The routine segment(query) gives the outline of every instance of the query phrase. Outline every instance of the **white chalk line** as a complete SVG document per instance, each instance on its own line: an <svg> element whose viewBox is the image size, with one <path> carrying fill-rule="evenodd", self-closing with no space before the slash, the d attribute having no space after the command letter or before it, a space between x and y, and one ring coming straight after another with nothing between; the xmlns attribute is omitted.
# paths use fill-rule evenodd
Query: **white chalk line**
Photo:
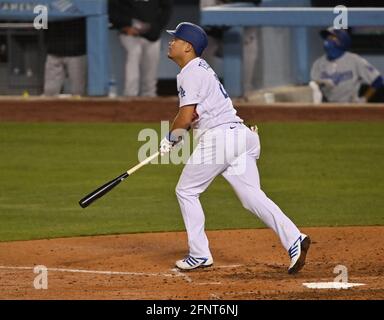
<svg viewBox="0 0 384 320"><path fill-rule="evenodd" d="M111 271L90 270L82 269L77 269L55 268L46 268L47 271L55 272L78 273L92 274L111 275L143 276L176 277L180 277L189 283L192 283L196 285L221 285L221 282L194 282L191 277L176 268L169 270L173 273L163 273L165 272L157 273L133 272ZM0 266L0 269L5 270L33 270L37 267L13 266ZM215 266L215 268L234 268L242 266L240 265L224 265L220 266Z"/></svg>
<svg viewBox="0 0 384 320"><path fill-rule="evenodd" d="M173 275L174 274L164 273L148 273L130 272L108 271L89 270L79 269L75 269L55 268L47 268L47 271L63 272L74 273L84 273L93 274L114 275L123 275L144 276L159 276L172 277ZM4 266L0 266L0 269L17 270L34 270L35 267L22 267Z"/></svg>
<svg viewBox="0 0 384 320"><path fill-rule="evenodd" d="M218 266L214 266L214 268L236 268L244 266L240 264L236 264L234 265L226 265Z"/></svg>
<svg viewBox="0 0 384 320"><path fill-rule="evenodd" d="M187 281L187 282L192 283L192 279L187 275L184 273L180 271L178 270L180 269L175 268L170 270L175 273L177 276L182 277Z"/></svg>

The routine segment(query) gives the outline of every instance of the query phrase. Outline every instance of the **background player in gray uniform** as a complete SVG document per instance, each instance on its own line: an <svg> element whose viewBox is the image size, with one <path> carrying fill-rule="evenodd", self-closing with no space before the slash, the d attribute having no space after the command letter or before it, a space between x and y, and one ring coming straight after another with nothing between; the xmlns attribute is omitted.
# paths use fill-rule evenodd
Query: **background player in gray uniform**
<svg viewBox="0 0 384 320"><path fill-rule="evenodd" d="M260 218L263 222L277 233L284 247L288 251L291 261L287 272L291 274L297 273L304 265L306 254L310 244L309 236L301 233L291 220L282 212L278 206L267 197L260 187L259 175L256 163L260 153L260 143L258 134L243 124L243 120L238 116L229 97L214 71L200 56L207 45L207 36L204 30L196 25L184 22L178 25L176 29L168 31L174 37L169 46L168 57L180 66L181 70L177 77L177 83L179 95L179 111L172 125L170 132L160 143L160 151L162 155L170 151L182 138L182 132L190 128L198 130L198 143L184 168L176 188L176 192L185 224L188 237L189 255L183 259L176 261L176 265L179 269L186 270L210 266L214 263L209 247L209 243L204 229L205 217L199 198L200 194L205 191L215 177L221 174L231 185L245 208Z"/></svg>
<svg viewBox="0 0 384 320"><path fill-rule="evenodd" d="M325 54L314 62L311 72L311 77L320 87L325 102L377 102L384 101L383 88L383 80L379 71L363 58L356 54L347 51L350 45L351 41L348 31L329 28L327 30L323 30L319 33L324 40L324 46ZM366 88L362 93L362 86Z"/></svg>
<svg viewBox="0 0 384 320"><path fill-rule="evenodd" d="M76 19L49 22L49 27L45 32L45 38L47 49L47 55L45 64L44 87L44 95L49 96L55 96L64 92L66 79L68 80L69 93L73 95L86 95L87 75L86 37L86 25L85 18L78 18Z"/></svg>

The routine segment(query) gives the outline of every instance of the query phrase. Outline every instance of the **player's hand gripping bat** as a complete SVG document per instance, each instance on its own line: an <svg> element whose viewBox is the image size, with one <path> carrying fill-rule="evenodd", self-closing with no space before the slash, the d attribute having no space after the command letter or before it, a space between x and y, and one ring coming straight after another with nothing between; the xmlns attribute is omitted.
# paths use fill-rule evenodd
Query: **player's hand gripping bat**
<svg viewBox="0 0 384 320"><path fill-rule="evenodd" d="M147 164L157 157L158 157L160 152L159 151L154 154L150 156L135 166L119 176L108 182L103 185L90 193L80 200L79 203L82 208L85 208L94 202L94 201L103 196L110 191L125 179L143 166Z"/></svg>

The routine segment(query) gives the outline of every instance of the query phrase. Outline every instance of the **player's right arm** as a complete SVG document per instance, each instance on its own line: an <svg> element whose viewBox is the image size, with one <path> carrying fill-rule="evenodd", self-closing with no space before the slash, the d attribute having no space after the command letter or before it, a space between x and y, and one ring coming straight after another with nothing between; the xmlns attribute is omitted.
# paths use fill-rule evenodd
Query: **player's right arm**
<svg viewBox="0 0 384 320"><path fill-rule="evenodd" d="M172 124L170 131L160 143L160 151L162 155L170 151L174 145L181 141L183 136L191 127L193 121L196 120L196 111L197 104L203 100L201 92L202 82L202 73L195 73L189 73L178 79L177 84L179 99L179 110Z"/></svg>
<svg viewBox="0 0 384 320"><path fill-rule="evenodd" d="M177 144L182 140L184 135L190 128L195 116L195 112L196 104L188 105L179 108L179 110L172 124L170 131L166 136L160 143L160 152L162 156L167 153Z"/></svg>
<svg viewBox="0 0 384 320"><path fill-rule="evenodd" d="M173 134L177 135L178 130L179 131L185 131L190 129L192 122L194 121L195 115L196 104L191 104L193 105L186 105L180 108L174 120L170 130L171 134Z"/></svg>

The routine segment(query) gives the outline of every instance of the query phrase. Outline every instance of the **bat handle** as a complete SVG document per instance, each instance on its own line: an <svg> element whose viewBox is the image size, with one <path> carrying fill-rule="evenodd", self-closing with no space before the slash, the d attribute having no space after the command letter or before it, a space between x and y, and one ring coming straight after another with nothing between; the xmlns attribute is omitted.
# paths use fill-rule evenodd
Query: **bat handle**
<svg viewBox="0 0 384 320"><path fill-rule="evenodd" d="M132 174L143 166L149 163L154 159L159 156L160 152L158 150L157 152L147 158L132 168L127 171L127 174L130 175Z"/></svg>

